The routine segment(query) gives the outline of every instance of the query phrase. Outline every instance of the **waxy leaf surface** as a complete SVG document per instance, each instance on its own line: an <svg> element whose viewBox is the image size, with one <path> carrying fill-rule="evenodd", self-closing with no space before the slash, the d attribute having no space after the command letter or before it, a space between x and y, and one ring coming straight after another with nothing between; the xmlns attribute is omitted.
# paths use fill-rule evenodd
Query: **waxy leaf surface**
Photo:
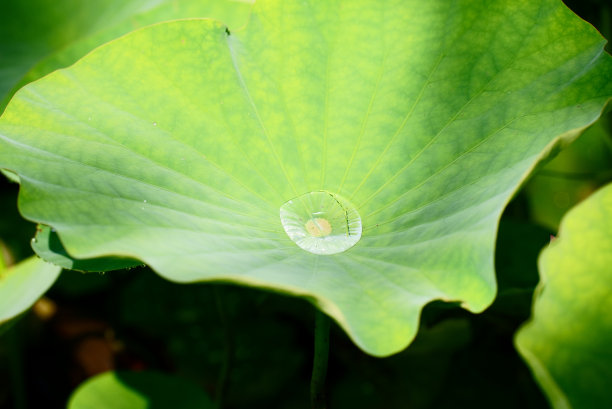
<svg viewBox="0 0 612 409"><path fill-rule="evenodd" d="M609 313L612 309L612 185L607 185L568 213L561 223L559 235L540 256L539 263L541 281L537 292L531 321L520 330L516 338L516 346L531 368L535 377L547 395L553 407L557 409L570 408L582 409L612 407L612 352L610 348L612 337L612 319Z"/></svg>
<svg viewBox="0 0 612 409"><path fill-rule="evenodd" d="M140 259L168 279L183 282L221 280L268 288L304 297L332 316L361 348L374 355L387 355L403 349L415 337L421 308L432 299L457 300L473 312L483 311L495 297L493 254L498 219L504 206L537 161L561 139L570 139L595 120L612 94L612 59L602 51L606 40L557 1L296 1L258 1L244 30L227 30L222 24L207 20L178 21L146 27L99 48L74 65L27 86L16 95L0 121L0 165L21 176L20 209L24 216L55 228L68 254L80 258L114 255ZM359 213L363 228L361 240L343 253L317 256L296 246L283 230L278 211L284 203L307 192L327 191L347 199Z"/></svg>

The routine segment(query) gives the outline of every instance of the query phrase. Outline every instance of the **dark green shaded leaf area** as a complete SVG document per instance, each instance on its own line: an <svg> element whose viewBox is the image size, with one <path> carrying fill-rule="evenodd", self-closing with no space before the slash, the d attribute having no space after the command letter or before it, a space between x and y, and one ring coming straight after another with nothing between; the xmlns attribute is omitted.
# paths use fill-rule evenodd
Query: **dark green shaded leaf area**
<svg viewBox="0 0 612 409"><path fill-rule="evenodd" d="M68 405L68 409L92 409L96 408L113 409L165 409L169 408L184 409L201 409L214 408L212 402L201 388L185 380L156 372L108 372L90 379L79 387L72 396Z"/></svg>
<svg viewBox="0 0 612 409"><path fill-rule="evenodd" d="M541 157L562 140L570 140L597 118L612 93L612 62L598 33L556 1L437 2L383 1L286 2L258 1L245 30L231 30L212 20L177 21L144 28L99 48L71 67L29 85L16 95L0 121L0 165L21 176L20 209L25 217L55 228L69 255L79 259L113 255L141 260L167 279L182 282L220 280L268 288L306 298L333 317L359 347L373 355L386 356L404 349L416 334L421 308L433 299L455 301L477 313L491 304L496 290L492 257L498 220L506 203ZM296 196L319 189L339 194L356 206L363 223L363 237L353 248L333 256L314 255L299 248L285 234L279 220L279 206Z"/></svg>
<svg viewBox="0 0 612 409"><path fill-rule="evenodd" d="M495 313L523 321L527 319L531 312L530 306L533 292L539 280L537 265L537 258L541 249L551 241L551 232L545 229L516 216L510 215L517 206L514 201L506 215L501 221L496 246L495 264L498 287L498 292L494 302L488 310Z"/></svg>
<svg viewBox="0 0 612 409"><path fill-rule="evenodd" d="M97 46L145 25L181 18L198 17L211 17L223 21L231 27L239 27L245 23L250 7L250 3L227 0L110 0L87 1L75 0L30 0L26 2L19 0L3 0L0 18L0 113L18 88L56 69L70 65Z"/></svg>
<svg viewBox="0 0 612 409"><path fill-rule="evenodd" d="M516 346L533 371L535 377L547 395L554 408L598 408L612 406L612 398L609 392L612 385L612 354L609 349L612 336L612 322L608 313L612 307L611 287L612 283L612 185L607 185L568 213L562 220L558 238L543 252L539 260L539 266L542 279L535 297L532 319L517 333Z"/></svg>

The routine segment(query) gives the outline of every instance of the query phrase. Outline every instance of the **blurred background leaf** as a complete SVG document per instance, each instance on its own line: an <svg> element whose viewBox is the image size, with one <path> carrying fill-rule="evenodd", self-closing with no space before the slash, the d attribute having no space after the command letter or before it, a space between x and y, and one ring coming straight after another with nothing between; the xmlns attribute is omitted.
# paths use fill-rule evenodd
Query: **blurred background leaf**
<svg viewBox="0 0 612 409"><path fill-rule="evenodd" d="M609 313L612 308L612 184L609 184L573 209L563 218L560 235L542 254L539 261L541 280L535 299L532 318L516 335L516 346L533 371L534 375L546 393L553 407L557 409L573 408L580 409L612 407L612 352L610 348L612 337L612 317Z"/></svg>
<svg viewBox="0 0 612 409"><path fill-rule="evenodd" d="M534 221L556 233L561 218L568 210L591 194L600 187L612 180L612 139L609 126L610 114L607 114L585 131L580 137L548 163L537 171L525 188L527 195L531 216Z"/></svg>
<svg viewBox="0 0 612 409"><path fill-rule="evenodd" d="M69 401L68 409L170 409L211 409L216 408L208 396L196 385L186 380L157 372L109 372L93 377L78 387Z"/></svg>
<svg viewBox="0 0 612 409"><path fill-rule="evenodd" d="M33 305L48 289L54 283L62 268L46 262L35 256L33 256L15 265L0 270L0 325L21 314Z"/></svg>

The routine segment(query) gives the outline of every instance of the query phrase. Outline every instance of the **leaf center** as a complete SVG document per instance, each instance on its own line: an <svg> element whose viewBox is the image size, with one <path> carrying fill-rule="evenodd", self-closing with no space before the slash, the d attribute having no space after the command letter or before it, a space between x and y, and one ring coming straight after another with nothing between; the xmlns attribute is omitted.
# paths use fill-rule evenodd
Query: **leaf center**
<svg viewBox="0 0 612 409"><path fill-rule="evenodd" d="M304 250L316 254L328 255L343 252L355 245L361 239L362 229L361 218L355 207L339 195L325 191L316 191L307 193L290 200L282 205L280 209L280 219L285 231L291 240Z"/></svg>

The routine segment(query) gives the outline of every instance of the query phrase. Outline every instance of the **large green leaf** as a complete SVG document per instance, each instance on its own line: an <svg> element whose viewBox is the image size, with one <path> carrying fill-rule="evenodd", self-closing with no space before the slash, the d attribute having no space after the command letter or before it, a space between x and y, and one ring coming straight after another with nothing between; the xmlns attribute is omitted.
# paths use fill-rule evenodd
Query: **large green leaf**
<svg viewBox="0 0 612 409"><path fill-rule="evenodd" d="M570 211L562 221L560 235L540 256L539 263L541 282L537 293L531 321L518 332L515 343L555 408L599 408L612 407L612 354L610 347L612 336L612 320L609 313L612 308L612 185L607 185L581 204Z"/></svg>
<svg viewBox="0 0 612 409"><path fill-rule="evenodd" d="M14 98L0 121L0 164L21 176L20 209L26 217L54 227L68 252L78 258L118 255L141 259L166 278L183 282L222 280L270 288L306 297L334 318L366 352L383 356L403 349L416 334L421 307L432 299L459 300L472 311L482 311L494 298L493 252L497 222L503 207L542 155L562 138L571 138L596 119L612 93L612 60L603 51L604 39L557 1L389 1L343 0L324 2L264 0L256 4L247 28L230 34L221 24L204 20L179 21L147 27L97 49L69 69L59 71L22 89ZM320 189L342 196L359 211L363 228L361 240L347 251L332 255L315 255L297 247L284 232L278 209L290 199Z"/></svg>
<svg viewBox="0 0 612 409"><path fill-rule="evenodd" d="M59 275L61 268L46 262L36 257L32 257L4 270L0 269L0 325L24 312L34 304L51 286L56 280Z"/></svg>
<svg viewBox="0 0 612 409"><path fill-rule="evenodd" d="M107 372L90 379L79 386L70 399L67 409L164 409L168 408L183 409L205 409L215 407L210 399L202 389L188 381L156 372Z"/></svg>
<svg viewBox="0 0 612 409"><path fill-rule="evenodd" d="M16 89L58 68L70 65L97 46L142 26L168 20L192 17L213 17L225 22L231 27L239 27L245 23L252 0L99 0L93 1L71 0L3 0L3 8L0 14L0 113Z"/></svg>

